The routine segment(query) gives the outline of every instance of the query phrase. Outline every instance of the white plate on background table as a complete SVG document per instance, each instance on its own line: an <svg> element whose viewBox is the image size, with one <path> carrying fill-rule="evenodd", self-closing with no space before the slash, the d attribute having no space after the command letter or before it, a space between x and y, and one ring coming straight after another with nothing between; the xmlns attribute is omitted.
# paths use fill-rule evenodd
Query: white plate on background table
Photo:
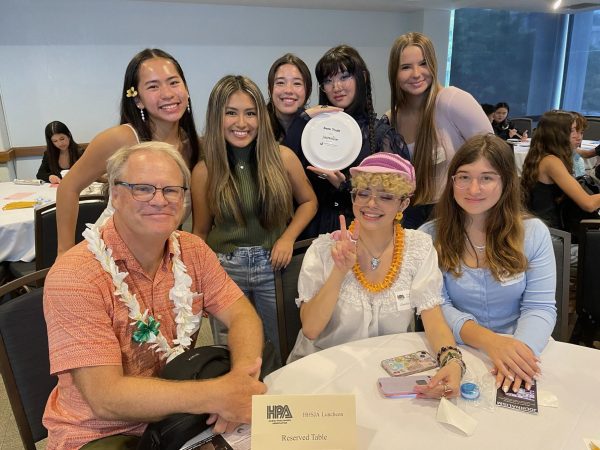
<svg viewBox="0 0 600 450"><path fill-rule="evenodd" d="M302 134L301 143L303 152L310 164L323 169L334 170L340 170L349 166L359 155L362 145L362 135L359 125L351 116L343 112L333 112L329 113L322 113L311 119L306 126Z"/></svg>

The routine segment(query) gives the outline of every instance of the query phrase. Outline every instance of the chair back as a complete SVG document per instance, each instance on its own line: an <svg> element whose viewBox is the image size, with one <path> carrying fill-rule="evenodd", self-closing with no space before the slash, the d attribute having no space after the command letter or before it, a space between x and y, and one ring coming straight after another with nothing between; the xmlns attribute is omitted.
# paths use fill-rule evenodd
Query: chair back
<svg viewBox="0 0 600 450"><path fill-rule="evenodd" d="M532 119L527 117L522 117L524 118L511 118L510 120L513 124L514 128L518 130L519 133L523 133L526 129L530 138L532 135Z"/></svg>
<svg viewBox="0 0 600 450"><path fill-rule="evenodd" d="M57 254L57 245L56 203L50 203L36 210L34 219L36 260L36 270L41 270L50 267L55 261ZM75 240L75 244L83 240L82 233L85 229L87 223L95 223L107 205L105 197L100 195L84 196L79 198L79 211L76 225Z"/></svg>
<svg viewBox="0 0 600 450"><path fill-rule="evenodd" d="M304 256L313 239L302 240L295 243L291 260L288 266L284 269L275 272L275 282L277 314L281 360L284 365L295 343L298 334L301 328L300 313L295 301L298 295L298 279Z"/></svg>
<svg viewBox="0 0 600 450"><path fill-rule="evenodd" d="M57 377L50 375L47 331L43 311L43 288L37 288L15 297L9 298L9 293L40 280L44 279L49 269L45 269L13 281L0 287L0 372L2 376L24 448L28 450L36 450L35 443L47 437L47 432L42 423L42 417L50 393L57 382Z"/></svg>
<svg viewBox="0 0 600 450"><path fill-rule="evenodd" d="M598 255L600 255L600 219L588 219L581 221L580 225L579 240L577 278L576 307L578 316L595 321L600 321L600 278L598 275Z"/></svg>
<svg viewBox="0 0 600 450"><path fill-rule="evenodd" d="M590 140L600 140L600 118L596 117L587 117L588 125L585 131L584 130L584 135L585 139Z"/></svg>
<svg viewBox="0 0 600 450"><path fill-rule="evenodd" d="M570 336L568 320L569 304L570 257L571 235L567 232L553 228L549 228L552 240L556 265L556 292L555 296L556 300L557 318L552 337L556 340L564 342L569 342Z"/></svg>

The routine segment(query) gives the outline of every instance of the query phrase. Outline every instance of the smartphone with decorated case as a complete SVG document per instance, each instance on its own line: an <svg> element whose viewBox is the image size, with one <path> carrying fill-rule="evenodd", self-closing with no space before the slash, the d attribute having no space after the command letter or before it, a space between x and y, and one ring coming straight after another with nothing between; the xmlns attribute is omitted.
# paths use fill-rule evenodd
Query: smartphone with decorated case
<svg viewBox="0 0 600 450"><path fill-rule="evenodd" d="M428 370L437 367L437 361L426 351L422 350L408 354L395 357L383 360L381 364L388 374L392 376L401 376L408 375Z"/></svg>
<svg viewBox="0 0 600 450"><path fill-rule="evenodd" d="M417 395L413 390L416 385L427 385L432 377L421 375L412 375L414 376L398 377L384 377L378 379L378 387L381 394L387 398L413 398Z"/></svg>

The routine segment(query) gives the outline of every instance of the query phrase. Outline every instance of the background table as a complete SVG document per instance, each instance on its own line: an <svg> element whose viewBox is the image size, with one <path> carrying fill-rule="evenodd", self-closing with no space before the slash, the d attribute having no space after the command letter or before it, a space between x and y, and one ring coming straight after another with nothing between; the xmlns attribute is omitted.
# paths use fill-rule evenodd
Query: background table
<svg viewBox="0 0 600 450"><path fill-rule="evenodd" d="M385 399L380 395L376 386L377 379L387 375L380 365L380 361L387 358L427 348L424 335L420 333L406 333L362 340L331 348L308 356L282 368L268 376L265 381L271 394L299 394L352 393L356 395L358 448L362 450L429 449L493 450L537 449L550 450L584 450L583 437L600 438L600 350L551 341L542 355L542 376L537 389L551 392L559 398L559 408L541 407L538 416L501 408L490 411L480 408L469 409L469 414L479 422L473 436L467 436L454 428L437 422L435 418L439 401L418 399ZM484 375L491 366L486 356L465 346L462 353L470 370Z"/></svg>
<svg viewBox="0 0 600 450"><path fill-rule="evenodd" d="M518 175L521 176L522 168L525 158L526 157L530 147L530 138L526 142L514 144L513 148L517 167ZM590 158L583 158L586 174L593 170L599 161L597 156ZM582 149L587 150L592 150L600 143L599 141L583 140L581 146Z"/></svg>
<svg viewBox="0 0 600 450"><path fill-rule="evenodd" d="M46 183L37 186L29 185L17 185L12 182L0 182L0 261L20 261L31 262L35 257L34 208L27 208L12 210L2 210L3 205L17 201L40 201L42 204L56 201L57 186ZM93 183L80 194L83 196L101 194L103 183ZM15 195L19 195L19 198L7 198ZM18 194L25 194L24 197Z"/></svg>
<svg viewBox="0 0 600 450"><path fill-rule="evenodd" d="M39 186L23 185L17 185L11 182L1 182L0 187L0 261L32 261L35 257L34 212L34 208L28 208L12 210L2 210L1 208L8 203L19 201L35 201L54 202L56 198L57 185L44 184ZM6 198L21 193L28 195L15 199Z"/></svg>

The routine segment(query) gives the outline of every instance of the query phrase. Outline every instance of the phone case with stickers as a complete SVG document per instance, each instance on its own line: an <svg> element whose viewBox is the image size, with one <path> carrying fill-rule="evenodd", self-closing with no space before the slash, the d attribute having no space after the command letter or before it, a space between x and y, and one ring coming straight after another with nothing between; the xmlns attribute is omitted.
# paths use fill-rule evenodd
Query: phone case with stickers
<svg viewBox="0 0 600 450"><path fill-rule="evenodd" d="M388 374L392 376L401 376L408 375L428 370L437 367L437 361L428 352L424 350L383 360L381 364Z"/></svg>

